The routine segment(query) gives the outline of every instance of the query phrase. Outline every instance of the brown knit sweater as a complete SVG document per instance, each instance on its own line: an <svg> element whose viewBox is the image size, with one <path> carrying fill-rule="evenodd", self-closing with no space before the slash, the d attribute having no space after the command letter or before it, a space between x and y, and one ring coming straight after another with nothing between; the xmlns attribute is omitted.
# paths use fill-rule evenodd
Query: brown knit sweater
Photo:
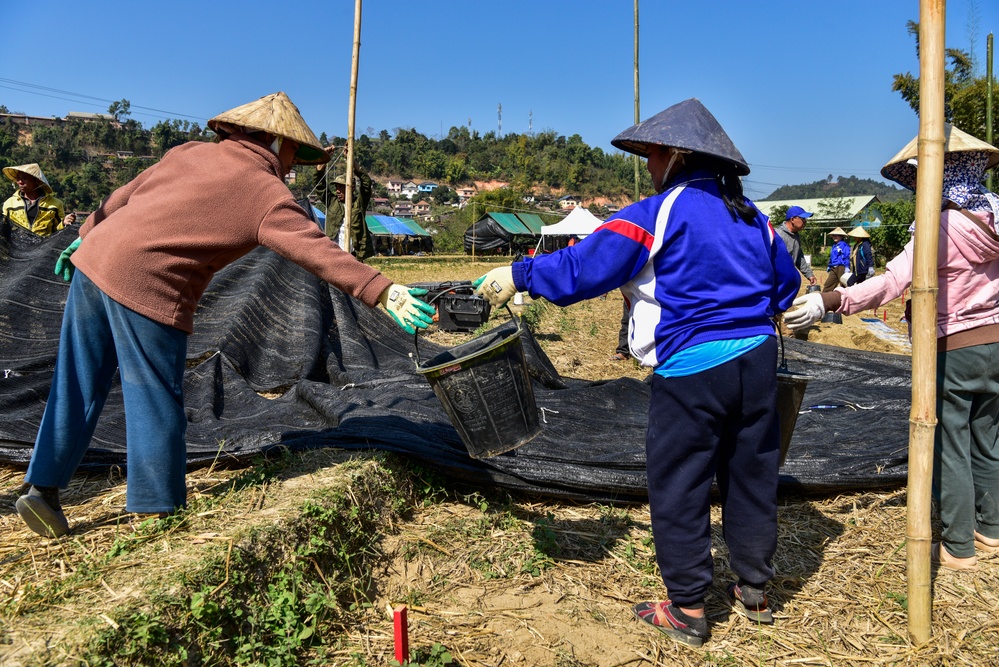
<svg viewBox="0 0 999 667"><path fill-rule="evenodd" d="M218 143L191 142L170 150L162 160L116 191L85 221L80 230L81 243L71 262L116 302L154 320L191 333L197 304L215 272L262 244L371 307L392 281L374 269L359 262L329 239L296 203L282 179L280 161L264 145L242 134Z"/></svg>

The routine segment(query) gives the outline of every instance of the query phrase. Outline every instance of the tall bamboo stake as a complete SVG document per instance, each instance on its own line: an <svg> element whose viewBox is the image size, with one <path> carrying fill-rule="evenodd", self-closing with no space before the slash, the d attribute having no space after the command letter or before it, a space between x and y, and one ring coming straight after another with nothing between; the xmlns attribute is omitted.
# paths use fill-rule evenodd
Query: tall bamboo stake
<svg viewBox="0 0 999 667"><path fill-rule="evenodd" d="M930 561L931 540L930 509L934 435L936 424L936 371L937 271L944 146L944 56L945 0L920 0L919 42L920 46L920 95L915 239L912 292L912 403L910 418L907 500L907 558L908 628L911 638L919 644L929 641L931 634L931 612Z"/></svg>
<svg viewBox="0 0 999 667"><path fill-rule="evenodd" d="M634 123L638 124L640 120L639 73L639 0L634 0ZM636 203L640 198L640 184L641 162L640 158L637 154L633 156L635 189L634 200Z"/></svg>
<svg viewBox="0 0 999 667"><path fill-rule="evenodd" d="M993 143L993 97L994 93L993 88L993 34L989 33L987 37L986 74L986 141L991 144ZM986 185L989 190L994 191L994 169L989 172L986 182Z"/></svg>
<svg viewBox="0 0 999 667"><path fill-rule="evenodd" d="M357 82L358 75L360 40L362 0L355 0L355 9L354 32L348 118L347 156L344 224L346 228L344 250L350 253L352 242L350 235L350 226L353 204L354 162L354 136ZM362 211L362 224L366 224L363 217Z"/></svg>

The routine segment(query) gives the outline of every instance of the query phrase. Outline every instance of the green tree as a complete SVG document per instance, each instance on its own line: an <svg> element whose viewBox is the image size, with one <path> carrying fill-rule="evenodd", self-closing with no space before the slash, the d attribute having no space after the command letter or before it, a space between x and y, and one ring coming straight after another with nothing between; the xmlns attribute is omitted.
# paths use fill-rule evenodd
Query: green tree
<svg viewBox="0 0 999 667"><path fill-rule="evenodd" d="M944 72L945 120L984 141L986 126L986 97L984 93L987 81L984 76L978 77L974 76L973 59L967 51L949 48L944 51L949 62ZM909 72L902 74L896 74L893 78L892 90L898 93L918 115L919 109L919 78ZM919 56L919 23L910 20L907 24L907 30L915 39L917 61ZM993 104L993 127L999 126L999 105Z"/></svg>
<svg viewBox="0 0 999 667"><path fill-rule="evenodd" d="M113 102L108 109L108 113L112 115L118 122L122 122L130 116L130 102L126 99L121 99L123 100Z"/></svg>

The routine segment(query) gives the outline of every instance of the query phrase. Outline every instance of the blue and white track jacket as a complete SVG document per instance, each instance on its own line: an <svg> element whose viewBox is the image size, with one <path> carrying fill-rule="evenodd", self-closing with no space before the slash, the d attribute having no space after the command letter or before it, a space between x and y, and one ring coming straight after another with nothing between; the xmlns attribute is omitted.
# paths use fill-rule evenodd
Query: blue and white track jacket
<svg viewBox="0 0 999 667"><path fill-rule="evenodd" d="M724 205L717 182L709 171L682 173L667 191L624 208L583 240L561 251L512 264L516 289L564 306L621 288L630 309L630 350L643 366L656 367L679 351L700 343L776 334L772 316L789 308L798 291L801 279L784 245L763 214L759 212L751 225L732 215Z"/></svg>

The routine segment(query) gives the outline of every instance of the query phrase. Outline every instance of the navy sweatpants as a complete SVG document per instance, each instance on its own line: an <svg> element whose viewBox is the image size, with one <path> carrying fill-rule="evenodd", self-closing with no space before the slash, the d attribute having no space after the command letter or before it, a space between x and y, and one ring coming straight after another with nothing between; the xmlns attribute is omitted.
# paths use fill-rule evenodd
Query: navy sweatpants
<svg viewBox="0 0 999 667"><path fill-rule="evenodd" d="M710 524L710 489L716 476L721 497L724 538L730 553L730 566L736 575L750 584L761 586L773 577L772 559L776 549L779 425L776 410L776 376L777 340L771 337L764 344L722 365L690 376L670 378L653 375L646 449L650 509L657 559L670 599L679 606L692 606L702 602L713 578Z"/></svg>

